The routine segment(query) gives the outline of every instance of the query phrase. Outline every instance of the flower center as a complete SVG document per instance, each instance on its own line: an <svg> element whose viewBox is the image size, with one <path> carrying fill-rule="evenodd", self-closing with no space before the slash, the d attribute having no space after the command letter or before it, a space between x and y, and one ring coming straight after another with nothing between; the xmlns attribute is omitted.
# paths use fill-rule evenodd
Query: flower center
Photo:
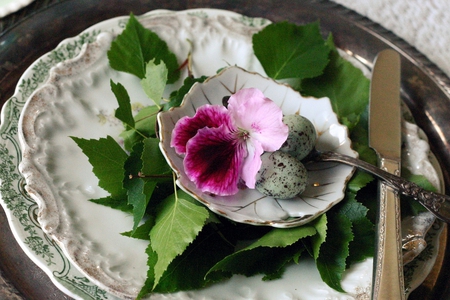
<svg viewBox="0 0 450 300"><path fill-rule="evenodd" d="M250 138L250 133L249 131L242 128L238 128L237 133L238 138L244 140L244 141Z"/></svg>

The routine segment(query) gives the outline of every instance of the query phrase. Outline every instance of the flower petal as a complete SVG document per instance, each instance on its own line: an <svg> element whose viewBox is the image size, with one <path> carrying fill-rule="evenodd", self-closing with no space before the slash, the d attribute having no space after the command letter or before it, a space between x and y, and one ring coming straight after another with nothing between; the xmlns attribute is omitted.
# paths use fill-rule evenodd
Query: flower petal
<svg viewBox="0 0 450 300"><path fill-rule="evenodd" d="M182 154L186 153L186 145L188 141L196 135L198 130L205 127L218 127L223 125L229 128L230 130L234 128L230 117L226 108L220 105L210 105L206 104L198 108L195 115L191 117L186 116L178 120L172 132L171 143L171 147L174 147L177 154Z"/></svg>
<svg viewBox="0 0 450 300"><path fill-rule="evenodd" d="M247 130L250 134L251 138L259 141L264 151L274 151L279 149L286 140L288 135L288 127L282 122L283 114L281 109L278 105L268 98L259 90L255 88L242 89L230 97L228 104L228 110L237 127Z"/></svg>
<svg viewBox="0 0 450 300"><path fill-rule="evenodd" d="M261 145L258 141L254 141L251 143L247 143L247 155L244 160L241 175L241 177L245 183L248 188L255 189L256 175L262 164L261 157L264 151Z"/></svg>
<svg viewBox="0 0 450 300"><path fill-rule="evenodd" d="M187 143L186 150L186 155L184 159L184 163L185 171L189 179L195 183L200 190L222 196L232 195L238 192L238 185L243 159L246 154L245 143L240 142L240 140L235 138L235 133L230 131L226 126L222 126L215 128L205 128L198 130L197 134Z"/></svg>

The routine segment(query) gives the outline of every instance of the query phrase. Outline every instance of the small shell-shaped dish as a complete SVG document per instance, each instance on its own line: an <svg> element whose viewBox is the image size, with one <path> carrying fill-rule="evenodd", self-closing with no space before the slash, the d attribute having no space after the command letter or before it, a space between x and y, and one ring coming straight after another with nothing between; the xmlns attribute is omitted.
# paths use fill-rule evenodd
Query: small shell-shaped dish
<svg viewBox="0 0 450 300"><path fill-rule="evenodd" d="M263 195L255 189L241 189L237 194L230 196L219 196L201 192L185 174L183 163L183 156L178 155L170 145L171 135L175 125L179 119L185 116L193 116L198 108L205 104L222 104L223 97L231 95L244 88L256 88L262 91L264 95L280 106L284 115L293 114L299 114L309 119L314 125L318 134L316 148L320 151L330 150L351 156L356 157L357 153L352 150L347 128L339 123L328 98L320 98L304 97L287 85L237 67L228 67L216 75L209 78L204 83L196 83L186 95L181 105L166 112L161 112L158 116L158 120L160 139L160 147L168 163L177 175L177 185L216 213L237 222L255 225L264 225L283 228L298 226L309 222L321 215L343 199L346 185L354 172L353 168L342 164L317 162L308 163L308 186L302 194L292 199L283 200Z"/></svg>

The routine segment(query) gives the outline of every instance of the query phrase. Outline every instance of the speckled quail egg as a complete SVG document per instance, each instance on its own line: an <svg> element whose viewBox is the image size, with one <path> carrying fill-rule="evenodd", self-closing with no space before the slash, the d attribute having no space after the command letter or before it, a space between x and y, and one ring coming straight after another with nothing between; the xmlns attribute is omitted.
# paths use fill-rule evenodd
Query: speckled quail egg
<svg viewBox="0 0 450 300"><path fill-rule="evenodd" d="M289 130L288 138L279 150L288 153L293 156L299 160L303 159L314 149L317 137L314 125L307 118L297 114L291 115L285 115L283 118L283 122L288 126Z"/></svg>
<svg viewBox="0 0 450 300"><path fill-rule="evenodd" d="M306 189L307 183L307 171L304 165L300 161L289 154L281 151L277 151L273 152L266 152L261 156L262 162L261 167L256 176L256 181L255 188L260 192L265 195L280 199L290 199L301 193Z"/></svg>

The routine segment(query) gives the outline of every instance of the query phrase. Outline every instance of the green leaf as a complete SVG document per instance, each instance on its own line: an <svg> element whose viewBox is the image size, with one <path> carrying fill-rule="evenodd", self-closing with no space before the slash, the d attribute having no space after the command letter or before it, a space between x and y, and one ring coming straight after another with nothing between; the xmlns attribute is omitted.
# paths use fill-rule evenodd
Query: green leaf
<svg viewBox="0 0 450 300"><path fill-rule="evenodd" d="M367 217L372 223L375 223L377 219L378 201L377 197L378 193L378 180L373 180L359 190L356 195L356 200L366 207L368 208Z"/></svg>
<svg viewBox="0 0 450 300"><path fill-rule="evenodd" d="M353 176L349 181L347 185L347 192L352 192L350 193L356 194L359 190L365 186L370 182L373 181L373 176L363 171L357 170L356 171Z"/></svg>
<svg viewBox="0 0 450 300"><path fill-rule="evenodd" d="M115 84L111 79L110 81L110 85L113 92L119 105L115 113L115 117L124 123L129 127L134 128L135 122L133 117L131 105L130 98L127 91L123 85L119 83Z"/></svg>
<svg viewBox="0 0 450 300"><path fill-rule="evenodd" d="M157 115L160 109L156 106L148 106L139 110L134 119L135 124L135 128L129 128L121 133L119 136L123 138L124 142L124 148L130 152L134 144L141 141L146 138L156 136L156 125Z"/></svg>
<svg viewBox="0 0 450 300"><path fill-rule="evenodd" d="M349 247L349 255L347 259L347 266L351 266L354 262L360 262L369 257L373 257L375 252L374 245L375 236L374 225L368 218L362 218L352 222L352 224L354 239L350 242Z"/></svg>
<svg viewBox="0 0 450 300"><path fill-rule="evenodd" d="M139 300L143 298L153 291L155 280L155 273L154 266L156 265L157 261L158 258L156 253L152 248L152 243L149 243L146 249L147 259L147 264L148 268L147 272L147 276L144 284L137 296L136 300Z"/></svg>
<svg viewBox="0 0 450 300"><path fill-rule="evenodd" d="M195 204L188 200L178 197L174 194L163 201L160 206L160 209L157 213L156 222L150 233L150 238L152 242L153 251L157 254L158 259L154 267L154 286L158 285L159 281L173 259L182 253L186 248L195 238L201 230L209 216L209 212L205 207Z"/></svg>
<svg viewBox="0 0 450 300"><path fill-rule="evenodd" d="M168 70L168 78L167 83L173 83L179 78L180 73L176 56L170 51L165 41L159 38L157 34L145 28L141 25L132 13L124 31L112 42L111 47L107 54L110 65L113 69L133 74L141 79L145 77L146 69L146 63L155 58L155 63L158 64L163 60Z"/></svg>
<svg viewBox="0 0 450 300"><path fill-rule="evenodd" d="M123 188L124 164L128 157L124 150L120 146L112 137L108 136L106 138L100 138L99 140L91 139L89 140L75 137L71 137L77 144L88 158L90 163L93 167L93 172L99 180L99 186L109 192L112 198L117 199L123 198L127 191Z"/></svg>
<svg viewBox="0 0 450 300"><path fill-rule="evenodd" d="M128 200L128 203L133 206L133 228L132 233L133 235L145 214L148 203L150 199L152 193L156 186L156 182L145 181L140 178L136 178L129 180L126 184Z"/></svg>
<svg viewBox="0 0 450 300"><path fill-rule="evenodd" d="M352 148L359 153L359 158L374 165L378 164L377 163L377 156L375 151L369 146L368 131L368 105L359 116L359 121L352 129L350 133L350 138L352 141Z"/></svg>
<svg viewBox="0 0 450 300"><path fill-rule="evenodd" d="M170 96L170 101L164 105L164 110L167 110L172 107L176 107L180 105L186 94L196 82L203 82L209 77L205 76L199 77L201 78L186 77L184 81L182 86L177 90L172 92Z"/></svg>
<svg viewBox="0 0 450 300"><path fill-rule="evenodd" d="M97 199L91 199L90 201L97 204L103 205L109 207L129 213L131 213L133 208L132 206L128 204L126 197L119 199L108 196L108 197L101 198Z"/></svg>
<svg viewBox="0 0 450 300"><path fill-rule="evenodd" d="M190 290L202 288L208 285L214 281L205 278L206 274L213 265L224 257L232 253L235 248L231 245L218 234L214 226L206 225L196 238L193 243L189 245L182 255L176 257L161 278L157 286L155 287L154 292L165 293L175 292L181 290ZM217 278L217 280L221 280L225 278Z"/></svg>
<svg viewBox="0 0 450 300"><path fill-rule="evenodd" d="M359 117L367 108L369 97L370 80L363 75L362 71L340 56L330 37L327 44L331 50L330 55L330 62L325 69L324 74L316 78L306 79L302 81L302 93L310 95L318 98L323 97L329 97L334 111L338 116L341 123L349 127L350 131L359 121Z"/></svg>
<svg viewBox="0 0 450 300"><path fill-rule="evenodd" d="M351 231L352 230L354 237L349 246L349 255L346 261L348 267L355 262L361 261L368 257L372 257L374 254L374 244L375 236L374 225L367 217L368 208L366 207L356 200L356 194L348 192L344 201L338 204L335 209L336 213L344 215L351 221L352 225Z"/></svg>
<svg viewBox="0 0 450 300"><path fill-rule="evenodd" d="M307 225L298 227L282 229L274 228L258 240L247 247L226 257L215 265L208 273L207 278L214 278L214 276L218 276L217 272L222 276L230 276L234 273L250 276L261 273L266 274L266 279L278 278L283 267L296 256L299 252L303 251L303 245L299 244L293 245L303 238L315 235L317 230L312 226Z"/></svg>
<svg viewBox="0 0 450 300"><path fill-rule="evenodd" d="M163 181L172 180L172 170L165 159L159 147L160 140L156 138L148 138L143 141L143 149L141 158L143 163L141 171L143 175L155 181Z"/></svg>
<svg viewBox="0 0 450 300"><path fill-rule="evenodd" d="M156 106L160 107L160 103L163 96L164 90L166 86L168 71L163 61L162 60L159 64L155 64L154 60L150 60L146 65L146 70L145 77L141 81L141 85L144 91L149 98L155 102Z"/></svg>
<svg viewBox="0 0 450 300"><path fill-rule="evenodd" d="M135 119L136 130L137 130L147 137L155 137L156 131L156 125L157 115L159 111L158 107L156 106L149 106L142 108L136 115L134 119Z"/></svg>
<svg viewBox="0 0 450 300"><path fill-rule="evenodd" d="M274 79L278 79L295 78L299 79L315 77L322 74L323 70L328 62L328 55L330 48L326 46L321 34L318 22L308 24L300 26L286 22L272 23L259 32L253 35L253 48L256 56L261 63L268 76Z"/></svg>
<svg viewBox="0 0 450 300"><path fill-rule="evenodd" d="M321 245L319 254L316 260L316 265L323 281L329 286L334 289L341 292L346 292L342 289L341 284L342 276L346 268L346 260L349 254L349 244L353 239L352 229L351 231L352 224L348 217L339 213L327 212L328 224L327 234L325 242Z"/></svg>
<svg viewBox="0 0 450 300"><path fill-rule="evenodd" d="M412 173L406 168L402 168L401 173L403 178L404 178L415 183L425 190L433 192L438 192L437 189L425 176L421 175L417 175Z"/></svg>
<svg viewBox="0 0 450 300"><path fill-rule="evenodd" d="M327 218L327 214L322 215L312 222L312 224L315 228L317 232L317 234L313 236L311 240L312 242L312 255L316 261L319 256L320 250L322 245L325 241L327 236L328 223Z"/></svg>
<svg viewBox="0 0 450 300"><path fill-rule="evenodd" d="M132 234L133 234L144 216L148 203L156 186L156 181L148 181L141 178L138 175L142 167L142 162L141 158L144 148L143 143L138 143L134 145L133 150L125 163L125 169L123 185L127 191L127 198L128 204L133 206L133 229Z"/></svg>
<svg viewBox="0 0 450 300"><path fill-rule="evenodd" d="M285 228L281 229L279 228L275 228L270 231L262 237L257 241L241 251L245 251L260 247L286 247L292 245L301 239L316 234L317 230L313 226L306 224L307 225L290 228Z"/></svg>
<svg viewBox="0 0 450 300"><path fill-rule="evenodd" d="M151 229L154 225L155 224L155 220L153 216L149 216L145 221L144 223L139 226L134 230L129 231L121 233L124 236L126 236L138 239L146 240L150 240L149 233Z"/></svg>
<svg viewBox="0 0 450 300"><path fill-rule="evenodd" d="M422 212L427 211L427 209L417 201L411 197L406 197L408 196L401 195L401 211L402 217L408 216L414 216ZM406 168L402 168L401 173L403 178L409 181L413 182L417 184L424 189L429 191L436 192L437 190L428 180L425 176L421 175L417 175L412 173Z"/></svg>

